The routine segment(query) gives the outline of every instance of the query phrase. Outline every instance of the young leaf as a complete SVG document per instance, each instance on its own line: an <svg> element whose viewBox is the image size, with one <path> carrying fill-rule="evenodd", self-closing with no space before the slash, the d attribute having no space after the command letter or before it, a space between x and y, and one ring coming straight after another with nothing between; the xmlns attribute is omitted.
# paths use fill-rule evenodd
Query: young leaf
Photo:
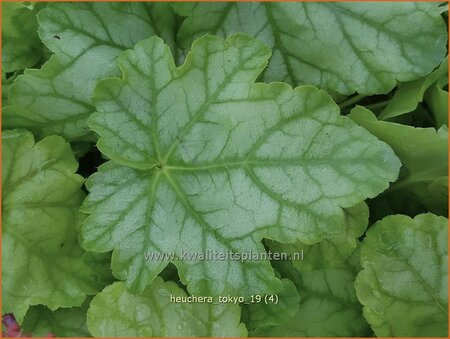
<svg viewBox="0 0 450 339"><path fill-rule="evenodd" d="M448 219L430 214L417 215L414 219L401 215L389 216L372 226L362 244L361 261L363 268L355 282L358 298L364 306L364 314L378 337L448 337L448 309L447 258Z"/></svg>
<svg viewBox="0 0 450 339"><path fill-rule="evenodd" d="M226 3L181 3L173 5L179 14L187 17L179 32L179 41L186 50L195 38L207 33L225 36L238 32L246 33L255 37L269 45L273 50L273 55L262 79L267 82L276 81L285 81L295 85L304 84L313 84L329 91L345 94L356 92L363 94L387 93L395 87L397 81L405 82L415 80L431 72L442 60L446 55L447 29L441 17L438 3L400 2L375 3L315 2L262 2L240 3L235 1Z"/></svg>
<svg viewBox="0 0 450 339"><path fill-rule="evenodd" d="M77 242L78 228L80 217L78 210L84 195L80 188L84 179L75 173L77 165L69 145L61 138L56 136L48 137L35 144L31 133L24 131L3 131L2 136L2 266L3 313L13 313L20 324L30 305L43 304L53 310L59 307L68 307L81 305L87 294L95 293L94 273L79 260L83 253Z"/></svg>
<svg viewBox="0 0 450 339"><path fill-rule="evenodd" d="M155 34L161 35L169 44L173 45L175 24L172 11L167 4L133 3L79 3L53 3L39 13L38 18L40 27L39 32L44 43L55 55L39 70L27 70L23 76L18 77L11 89L9 100L10 107L6 107L3 112L3 125L9 128L26 127L40 137L55 134L61 135L70 141L94 138L86 125L86 120L94 110L91 100L92 92L97 80L119 74L119 70L114 60L121 51L132 47L139 41Z"/></svg>
<svg viewBox="0 0 450 339"><path fill-rule="evenodd" d="M127 291L124 283L117 282L107 287L94 298L88 311L87 316L88 329L93 336L102 337L244 337L247 333L244 324L240 323L240 310L238 305L224 304L214 305L210 303L183 303L172 301L170 298L187 297L185 292L172 282L165 282L158 276L144 292L138 295L134 295Z"/></svg>
<svg viewBox="0 0 450 339"><path fill-rule="evenodd" d="M42 56L42 45L37 32L38 25L36 17L36 12L21 3L7 2L1 2L2 10L2 71L7 73L12 72L36 65Z"/></svg>
<svg viewBox="0 0 450 339"><path fill-rule="evenodd" d="M358 243L357 238L365 231L368 221L368 209L366 203L361 203L351 208L346 210L346 229L342 234L328 238L317 244L309 245L298 243L291 245L270 243L270 249L279 252L286 252L291 254L304 250L304 261L292 261L293 266L288 271L296 270L300 272L301 280L296 284L300 295L300 304L297 312L292 316L286 317L283 323L277 326L262 326L251 332L251 336L278 337L363 337L368 335L370 331L369 327L362 314L362 307L358 302L353 284L356 275L360 268L358 263L359 259ZM279 266L274 262L275 267Z"/></svg>
<svg viewBox="0 0 450 339"><path fill-rule="evenodd" d="M425 204L421 211L431 211L446 214L448 202L448 133L444 128L437 131L432 128L421 128L403 125L395 123L380 121L368 110L360 106L353 109L349 117L375 135L390 145L402 162L404 167L401 172L400 179L395 183L381 196L376 198L375 202L379 201L383 204L392 201L393 205L405 204L407 209L409 205ZM382 214L390 211L380 206L373 211ZM399 212L406 213L403 207Z"/></svg>
<svg viewBox="0 0 450 339"><path fill-rule="evenodd" d="M253 84L265 66L270 55L269 49L257 40L243 35L234 35L225 40L210 35L197 40L182 67L175 68L169 49L161 39L155 37L137 44L134 50L125 52L118 58L124 79L107 79L98 83L94 98L98 112L91 116L88 123L100 136L98 148L114 161L100 167L87 183L90 194L81 209L89 215L82 229L83 246L87 249L100 252L114 249L112 263L114 276L125 280L133 290L140 291L172 260L178 268L181 279L192 293L220 293L225 290L238 291L243 295L273 292L281 287L268 261L208 261L167 258L145 261L144 252L175 253L181 258L181 250L193 254L206 251L229 252L265 252L260 240L264 237L290 242L296 239L309 243L318 241L328 234L340 233L344 220L343 207L351 206L386 189L389 182L397 178L400 163L389 147L340 114L338 107L325 92L309 86L294 89L284 84Z"/></svg>
<svg viewBox="0 0 450 339"><path fill-rule="evenodd" d="M23 332L30 334L34 337L45 337L50 335L56 337L89 337L91 333L87 330L86 319L86 314L89 304L90 298L80 307L78 307L59 309L53 312L47 308L41 305L30 307L22 324Z"/></svg>
<svg viewBox="0 0 450 339"><path fill-rule="evenodd" d="M400 84L394 96L378 117L380 120L384 120L398 116L415 110L420 102L422 102L426 91L438 81L443 76L447 77L448 71L448 56L437 69L425 77L406 83Z"/></svg>

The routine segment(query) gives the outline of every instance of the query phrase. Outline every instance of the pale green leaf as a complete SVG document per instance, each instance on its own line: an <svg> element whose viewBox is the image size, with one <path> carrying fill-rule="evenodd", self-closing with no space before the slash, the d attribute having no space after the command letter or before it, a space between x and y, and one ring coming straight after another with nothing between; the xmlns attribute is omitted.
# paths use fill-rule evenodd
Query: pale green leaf
<svg viewBox="0 0 450 339"><path fill-rule="evenodd" d="M368 110L362 107L356 107L351 111L350 118L390 145L403 164L400 179L396 182L381 196L377 198L383 205L391 203L392 207L403 203L407 209L411 205L426 204L422 211L430 211L447 214L448 198L448 173L448 131L442 129L438 132L432 128L421 128L403 125L379 120ZM379 213L389 210L379 204L378 208L374 208L374 212ZM408 210L394 208L394 211L405 213Z"/></svg>
<svg viewBox="0 0 450 339"><path fill-rule="evenodd" d="M448 56L437 69L425 77L409 82L400 84L393 97L388 104L378 116L381 121L414 111L417 107L419 103L423 101L426 91L435 84L443 76L447 77L448 71Z"/></svg>
<svg viewBox="0 0 450 339"><path fill-rule="evenodd" d="M378 337L448 337L448 275L447 270L448 254L448 219L430 214L417 215L414 219L401 215L389 216L372 226L362 244L361 257L361 262L363 269L359 274L355 283L358 297L364 307L364 314Z"/></svg>
<svg viewBox="0 0 450 339"><path fill-rule="evenodd" d="M87 328L86 321L86 314L89 304L90 298L80 307L65 308L52 311L41 305L31 307L28 311L22 325L23 332L34 337L46 337L50 335L54 337L89 337L90 335Z"/></svg>
<svg viewBox="0 0 450 339"><path fill-rule="evenodd" d="M294 266L301 272L313 271L318 267L334 267L339 266L350 258L359 244L358 238L362 236L367 229L369 216L369 210L366 203L362 202L354 206L344 209L345 217L345 226L340 233L327 238L326 240L309 247L301 243L294 245L294 249L304 248L304 254L305 260L301 261L294 261ZM291 245L282 245L288 248Z"/></svg>
<svg viewBox="0 0 450 339"><path fill-rule="evenodd" d="M54 54L48 62L39 70L27 70L24 75L19 77L11 89L9 100L10 107L6 107L3 112L3 125L9 128L24 127L31 130L40 137L55 134L61 135L70 141L94 138L86 124L86 120L94 110L91 100L92 92L97 80L120 74L115 59L120 52L135 45L139 41L156 34L162 36L169 44L173 45L174 37L174 17L169 5L161 3L157 4L143 3L97 3L79 2L77 3L53 3L39 13L39 33L44 43Z"/></svg>
<svg viewBox="0 0 450 339"><path fill-rule="evenodd" d="M357 299L353 283L359 268L359 254L357 237L361 235L367 227L368 219L368 209L366 203L361 203L346 210L347 220L346 224L347 228L339 235L331 237L317 244L309 245L298 243L290 245L270 243L271 250L282 252L288 252L292 256L294 252L304 251L304 259L300 261L292 261L293 266L290 270L299 270L301 279L296 283L300 296L300 304L297 312L292 316L286 317L284 322L277 326L262 326L250 334L257 337L355 337L364 337L369 335L370 329L362 314L362 308ZM274 263L276 268L278 263Z"/></svg>
<svg viewBox="0 0 450 339"><path fill-rule="evenodd" d="M369 211L368 207L364 201L354 206L344 209L345 217L345 227L341 228L340 233L328 237L323 241L309 246L303 243L299 242L292 244L279 244L270 242L269 246L273 247L279 251L286 250L291 254L303 250L303 254L304 260L298 261L293 260L294 266L301 272L314 270L318 267L327 266L333 266L340 265L350 257L359 244L358 238L364 233L368 225Z"/></svg>
<svg viewBox="0 0 450 339"><path fill-rule="evenodd" d="M107 287L94 298L87 314L87 322L89 330L94 337L239 337L246 336L247 332L244 324L240 323L240 310L238 305L224 304L176 302L170 298L187 297L185 292L172 282L165 282L159 277L139 295L134 295L127 291L124 283L117 282Z"/></svg>
<svg viewBox="0 0 450 339"><path fill-rule="evenodd" d="M15 2L2 2L2 72L12 72L36 65L42 56L42 44L37 33L38 25L36 17L36 11L30 9L21 3Z"/></svg>
<svg viewBox="0 0 450 339"><path fill-rule="evenodd" d="M82 230L83 245L86 249L100 252L113 250L112 265L115 277L128 280L126 285L139 292L171 261L177 266L181 280L191 293L220 293L225 290L239 291L241 295L273 292L281 288L268 261L212 260L144 260L144 252L175 253L181 258L181 251L192 253L214 251L222 253L263 252L262 237L290 242L297 239L310 243L318 241L327 235L339 233L344 223L343 207L351 206L386 189L389 182L396 180L400 163L389 147L340 114L337 106L326 93L310 86L292 88L279 82L271 85L253 83L265 66L270 54L268 48L255 39L242 35L234 35L225 40L210 36L197 40L182 66L175 68L169 49L161 39L155 37L137 44L134 50L125 52L118 58L125 77L104 80L96 87L94 99L98 110L89 120L89 124L100 136L98 148L114 161L104 164L87 182L90 194L81 209L89 215Z"/></svg>
<svg viewBox="0 0 450 339"><path fill-rule="evenodd" d="M180 29L179 42L186 50L196 38L207 33L225 36L238 32L246 33L261 40L273 49L273 55L263 77L266 82L285 81L295 85L304 84L313 84L329 91L344 94L358 93L365 94L386 93L393 89L398 81L404 82L411 81L426 75L439 65L446 54L447 30L444 21L441 17L438 3L405 2L351 2L230 2L226 3L180 3L173 5L179 14L187 17Z"/></svg>
<svg viewBox="0 0 450 339"><path fill-rule="evenodd" d="M59 307L68 307L81 305L87 294L96 293L95 274L79 260L83 252L78 245L77 240L80 217L78 210L84 195L80 188L83 183L83 178L76 174L77 164L69 145L61 138L56 136L48 137L35 144L31 133L24 131L3 131L2 138L2 272L3 313L13 313L20 324L30 305L43 304L53 310Z"/></svg>

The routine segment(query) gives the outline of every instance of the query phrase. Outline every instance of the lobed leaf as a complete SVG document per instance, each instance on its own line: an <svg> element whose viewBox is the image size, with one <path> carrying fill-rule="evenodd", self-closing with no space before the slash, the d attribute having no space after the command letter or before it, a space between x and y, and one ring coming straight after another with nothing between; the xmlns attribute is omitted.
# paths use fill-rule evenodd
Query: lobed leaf
<svg viewBox="0 0 450 339"><path fill-rule="evenodd" d="M380 337L444 337L448 335L448 272L447 268L448 256L447 242L448 234L448 219L430 214L417 215L414 219L401 215L389 216L378 222L369 230L363 242L361 252L361 262L363 269L358 275L355 284L359 301L364 305L364 315L369 322L376 335Z"/></svg>
<svg viewBox="0 0 450 339"><path fill-rule="evenodd" d="M207 33L225 36L238 32L246 33L259 39L273 49L273 55L267 68L262 77L265 82L284 81L294 85L305 84L312 84L329 91L344 94L358 93L365 94L387 93L394 88L397 82L411 81L426 75L439 65L446 54L447 30L438 3L398 2L373 3L369 2L296 2L277 3L269 2L230 2L226 3L174 3L175 10L181 15L187 17L180 29L178 36L181 46L187 50L195 39Z"/></svg>
<svg viewBox="0 0 450 339"><path fill-rule="evenodd" d="M94 298L88 311L87 316L88 327L91 334L97 337L239 337L246 336L247 332L244 324L240 323L240 306L224 304L215 305L207 303L181 303L171 302L171 298L187 296L185 292L172 282L164 282L159 276L144 292L138 295L134 295L127 291L124 283L118 281L107 287Z"/></svg>
<svg viewBox="0 0 450 339"><path fill-rule="evenodd" d="M78 165L68 144L61 138L56 136L48 137L35 144L31 132L15 130L2 132L2 142L2 274L3 313L13 313L20 324L30 305L43 304L54 310L60 307L80 306L88 294L96 294L95 273L79 259L83 252L77 243L78 229L81 218L78 210L84 195L81 189L84 179L75 173Z"/></svg>
<svg viewBox="0 0 450 339"><path fill-rule="evenodd" d="M243 295L277 291L281 286L268 261L238 261L144 260L144 252L175 253L181 258L181 252L194 253L209 251L242 253L246 252L263 253L262 237L291 242L297 239L310 243L320 241L325 235L339 233L344 223L343 207L351 206L386 189L389 182L396 179L400 164L391 149L345 117L340 116L338 107L325 92L307 86L294 89L279 83L269 85L253 83L265 66L270 55L269 49L255 39L242 35L235 35L225 40L209 36L197 40L182 66L175 68L169 49L159 37L146 40L118 57L124 78L102 80L96 88L94 98L98 111L89 118L89 124L100 136L98 148L113 161L104 165L88 180L87 187L90 193L81 210L89 214L82 231L83 247L98 252L113 250L112 266L115 277L127 280L127 285L135 291L141 291L171 261L178 267L181 280L191 293L220 293L225 290L238 291Z"/></svg>
<svg viewBox="0 0 450 339"><path fill-rule="evenodd" d="M53 3L39 13L39 33L43 42L54 54L41 69L30 69L16 80L10 91L9 106L3 110L3 125L9 128L25 127L40 137L56 134L65 137L68 141L81 140L92 140L93 136L86 124L86 120L95 109L91 101L92 92L98 79L119 75L119 69L114 61L120 52L135 45L139 41L156 34L162 36L169 44L174 45L174 15L167 4L133 3L97 3L79 2L77 3Z"/></svg>
<svg viewBox="0 0 450 339"><path fill-rule="evenodd" d="M279 252L286 252L292 254L296 252L304 251L302 262L292 260L291 265L287 270L289 277L296 269L300 274L299 278L294 279L300 296L300 300L298 310L295 314L285 318L284 322L276 326L259 326L250 336L261 337L364 337L369 336L370 332L369 326L362 315L362 307L358 302L353 284L357 273L360 269L359 262L359 250L357 238L365 231L368 221L368 209L364 202L346 210L346 229L339 235L333 236L317 244L307 245L299 242L291 245L270 243L270 248ZM279 262L274 262L275 267L279 269Z"/></svg>
<svg viewBox="0 0 450 339"><path fill-rule="evenodd" d="M2 9L2 72L8 73L34 66L38 63L42 55L42 45L37 32L38 25L36 17L36 11L27 7L23 3L6 2L1 3Z"/></svg>

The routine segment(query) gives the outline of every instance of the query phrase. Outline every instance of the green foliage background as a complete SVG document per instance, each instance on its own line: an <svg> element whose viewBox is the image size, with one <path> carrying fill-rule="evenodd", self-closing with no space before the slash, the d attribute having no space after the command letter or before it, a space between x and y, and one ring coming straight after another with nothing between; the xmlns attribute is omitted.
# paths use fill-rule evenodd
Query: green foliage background
<svg viewBox="0 0 450 339"><path fill-rule="evenodd" d="M3 314L13 314L23 332L34 336L157 337L199 336L204 337L279 336L295 337L448 336L448 94L447 5L421 2L347 3L137 3L7 3L2 3L2 286ZM144 252L199 252L207 251L304 253L302 261L189 261L175 258L158 261L145 261ZM227 295L250 297L276 295L278 303L170 303L170 296Z"/></svg>

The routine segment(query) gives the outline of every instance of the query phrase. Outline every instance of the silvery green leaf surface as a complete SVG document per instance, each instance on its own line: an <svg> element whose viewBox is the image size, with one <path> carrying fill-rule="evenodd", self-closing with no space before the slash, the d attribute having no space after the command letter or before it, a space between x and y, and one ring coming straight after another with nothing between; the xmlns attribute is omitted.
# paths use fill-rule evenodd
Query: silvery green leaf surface
<svg viewBox="0 0 450 339"><path fill-rule="evenodd" d="M415 80L430 73L442 60L446 54L447 31L438 3L406 2L348 2L220 2L218 3L177 3L173 6L179 14L186 17L180 29L178 36L181 45L187 50L195 39L205 34L212 34L226 36L238 32L246 33L259 39L273 49L273 55L262 77L265 82L284 81L294 85L305 84L313 84L328 91L346 94L357 92L363 94L387 93L394 88L398 81L403 82Z"/></svg>
<svg viewBox="0 0 450 339"><path fill-rule="evenodd" d="M91 101L93 89L97 80L121 74L114 60L121 51L132 47L139 41L154 35L162 36L168 44L174 45L174 16L168 4L160 3L120 3L115 2L101 3L77 2L79 3L52 3L38 14L39 34L43 42L54 54L41 69L30 69L17 79L11 89L8 106L3 110L3 126L10 128L27 128L39 137L56 134L64 137L70 141L79 140L94 140L94 136L85 123L95 109Z"/></svg>
<svg viewBox="0 0 450 339"><path fill-rule="evenodd" d="M89 215L82 228L83 246L88 250L100 252L113 250L112 265L115 276L126 281L131 290L142 291L171 260L176 265L181 279L191 293L199 292L216 294L226 290L239 291L243 295L272 292L282 288L268 261L205 261L168 258L161 260L145 260L144 252L170 253L215 251L220 252L265 252L261 242L263 237L290 242L299 240L309 243L317 242L329 234L339 233L344 224L343 207L351 206L386 189L390 181L396 180L400 163L389 147L339 113L338 107L326 93L310 86L292 88L284 84L253 84L265 66L270 55L269 49L257 40L244 35L233 35L226 40L210 36L197 40L183 65L176 68L168 47L158 38L147 39L118 58L124 77L100 81L95 91L94 100L98 111L89 118L89 124L100 136L97 147L112 160L101 167L86 183L90 193L81 210Z"/></svg>
<svg viewBox="0 0 450 339"><path fill-rule="evenodd" d="M401 215L389 216L378 222L370 228L363 242L361 252L361 262L363 269L358 275L355 284L359 301L364 305L364 315L378 337L446 337L448 333L448 219L430 214L422 214L412 218Z"/></svg>

